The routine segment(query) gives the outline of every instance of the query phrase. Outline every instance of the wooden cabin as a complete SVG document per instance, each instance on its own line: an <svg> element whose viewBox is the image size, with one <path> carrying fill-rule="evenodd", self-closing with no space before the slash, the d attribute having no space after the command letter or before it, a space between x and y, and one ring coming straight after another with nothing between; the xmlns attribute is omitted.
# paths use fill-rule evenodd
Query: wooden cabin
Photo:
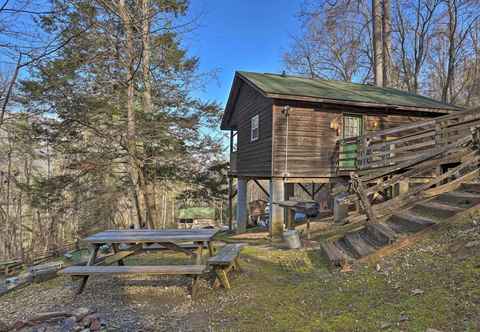
<svg viewBox="0 0 480 332"><path fill-rule="evenodd" d="M421 96L394 89L353 83L274 74L246 72L236 72L221 124L221 130L230 130L230 178L237 178L237 223L239 232L244 230L247 218L247 181L253 181L260 185L260 180L268 180L269 188L262 189L269 194L271 203L289 198L294 195L294 184L315 196L315 192L347 181L349 172L356 169L355 159L350 156L356 152L355 143L346 144L344 139L358 136L369 132L388 128L461 110L461 108ZM274 204L270 206L270 231L273 236L280 234L283 229L284 219L284 211Z"/></svg>

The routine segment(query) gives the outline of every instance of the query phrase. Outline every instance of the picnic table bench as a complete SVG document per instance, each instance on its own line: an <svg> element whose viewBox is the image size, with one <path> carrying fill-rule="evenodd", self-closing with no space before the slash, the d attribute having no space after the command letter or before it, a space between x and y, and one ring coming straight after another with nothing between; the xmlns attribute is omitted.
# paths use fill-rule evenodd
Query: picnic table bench
<svg viewBox="0 0 480 332"><path fill-rule="evenodd" d="M62 273L68 275L81 278L81 283L78 289L77 294L82 292L90 275L103 274L148 274L171 275L186 275L193 277L192 290L192 298L196 293L198 277L207 271L207 267L202 262L202 255L205 244L209 251L209 255L213 257L213 247L212 243L214 235L219 231L214 229L203 229L185 230L174 229L172 230L112 230L98 233L85 239L93 248L90 258L86 266L72 266L63 270ZM195 259L196 263L191 265L161 266L125 266L123 260L127 257L135 254L155 244L165 249L184 253ZM109 244L113 247L114 254L104 259L100 262L97 262L97 256L100 246L105 244ZM119 244L130 244L128 250L119 250ZM186 246L181 244L185 242L192 242L194 246ZM119 266L108 266L117 262Z"/></svg>
<svg viewBox="0 0 480 332"><path fill-rule="evenodd" d="M214 256L208 259L208 265L212 267L217 276L216 281L215 279L214 287L218 287L219 284L223 285L223 288L230 289L230 283L228 277L229 272L234 269L240 272L241 270L239 262L239 258L240 252L244 245L245 244L228 244L221 248L218 253Z"/></svg>

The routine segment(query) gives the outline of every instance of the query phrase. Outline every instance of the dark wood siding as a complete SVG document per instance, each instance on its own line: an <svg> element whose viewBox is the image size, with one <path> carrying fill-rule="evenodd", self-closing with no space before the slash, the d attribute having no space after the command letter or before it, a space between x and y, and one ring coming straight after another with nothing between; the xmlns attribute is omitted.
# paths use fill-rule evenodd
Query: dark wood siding
<svg viewBox="0 0 480 332"><path fill-rule="evenodd" d="M289 111L288 120L288 144L286 144L287 136L287 118L282 112L283 106L274 106L273 117L274 138L273 147L273 175L280 177L328 177L333 176L332 171L333 170L332 163L335 146L335 130L330 128L330 122L341 113L317 111L312 108L300 107L291 107Z"/></svg>
<svg viewBox="0 0 480 332"><path fill-rule="evenodd" d="M273 176L298 178L305 177L336 177L336 141L341 138L341 129L337 132L330 124L337 121L339 127L342 128L342 114L358 114L363 116L364 131L378 130L400 125L430 116L434 114L418 114L412 113L412 116L398 115L387 115L373 109L369 110L347 107L338 107L276 100L273 109ZM286 144L287 136L287 118L282 112L284 105L290 105L288 120L288 144Z"/></svg>
<svg viewBox="0 0 480 332"><path fill-rule="evenodd" d="M263 96L257 91L246 83L242 83L238 97L235 106L233 120L238 131L237 146L237 166L238 172L235 174L246 176L270 177L272 168L272 100ZM251 143L251 118L258 114L259 116L259 139Z"/></svg>

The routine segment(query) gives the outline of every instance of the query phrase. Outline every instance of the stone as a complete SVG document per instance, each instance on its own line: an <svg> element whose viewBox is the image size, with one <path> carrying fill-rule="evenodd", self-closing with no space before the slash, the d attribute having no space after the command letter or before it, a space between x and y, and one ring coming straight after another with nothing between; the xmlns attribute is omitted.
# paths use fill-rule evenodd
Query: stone
<svg viewBox="0 0 480 332"><path fill-rule="evenodd" d="M392 325L391 323L387 322L382 322L380 326L381 329L386 329L391 327Z"/></svg>
<svg viewBox="0 0 480 332"><path fill-rule="evenodd" d="M9 331L10 327L7 324L0 320L0 332L4 332Z"/></svg>
<svg viewBox="0 0 480 332"><path fill-rule="evenodd" d="M94 320L93 318L90 325L90 330L93 331L99 331L102 327L102 325L100 320L97 316Z"/></svg>
<svg viewBox="0 0 480 332"><path fill-rule="evenodd" d="M65 319L62 324L62 331L73 331L76 323L76 318L74 317L70 317L66 319Z"/></svg>
<svg viewBox="0 0 480 332"><path fill-rule="evenodd" d="M80 307L80 308L75 309L72 314L75 318L77 323L83 319L88 315L94 311L88 308L84 307Z"/></svg>
<svg viewBox="0 0 480 332"><path fill-rule="evenodd" d="M420 295L424 293L424 291L420 289L414 289L410 292L414 295Z"/></svg>
<svg viewBox="0 0 480 332"><path fill-rule="evenodd" d="M480 241L476 240L478 241L471 241L465 244L465 248L470 248L475 247L480 245Z"/></svg>
<svg viewBox="0 0 480 332"><path fill-rule="evenodd" d="M410 320L409 319L409 318L406 314L402 313L399 318L400 323L401 322Z"/></svg>
<svg viewBox="0 0 480 332"><path fill-rule="evenodd" d="M427 328L426 332L442 332L442 331L435 329L431 328Z"/></svg>

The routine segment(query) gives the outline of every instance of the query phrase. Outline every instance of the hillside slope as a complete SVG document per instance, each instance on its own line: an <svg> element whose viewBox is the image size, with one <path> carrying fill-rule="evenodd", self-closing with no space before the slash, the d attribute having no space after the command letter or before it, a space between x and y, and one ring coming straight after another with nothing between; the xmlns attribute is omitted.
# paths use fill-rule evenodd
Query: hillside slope
<svg viewBox="0 0 480 332"><path fill-rule="evenodd" d="M186 287L189 281L184 278L116 277L92 278L82 295L74 297L74 283L68 278L60 278L41 284L33 285L0 298L0 320L10 323L20 318L27 318L41 311L72 310L80 306L94 307L114 331L167 331L172 330L199 331L426 331L430 328L442 331L480 331L480 289L477 284L480 279L480 215L469 212L449 221L432 227L396 243L395 251L390 247L354 264L350 273L330 269L326 258L319 249L291 251L272 248L265 243L257 243L246 248L242 254L243 273L233 277L231 292L210 289L206 281L202 282L198 301L192 302L188 297ZM129 258L127 264L147 264L160 259L160 255L152 254ZM167 259L174 262L185 258L173 255Z"/></svg>

